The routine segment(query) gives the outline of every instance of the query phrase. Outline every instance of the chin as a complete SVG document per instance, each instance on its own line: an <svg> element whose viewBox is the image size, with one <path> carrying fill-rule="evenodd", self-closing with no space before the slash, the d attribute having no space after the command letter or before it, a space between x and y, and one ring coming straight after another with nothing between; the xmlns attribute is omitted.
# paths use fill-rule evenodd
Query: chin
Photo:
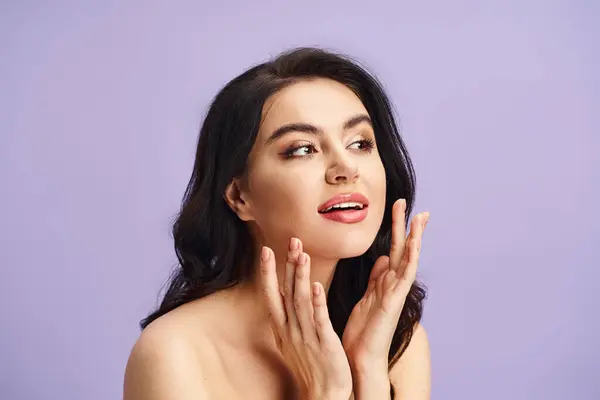
<svg viewBox="0 0 600 400"><path fill-rule="evenodd" d="M360 229L350 229L342 235L334 235L323 237L323 235L315 235L310 246L315 254L328 259L339 259L356 257L365 253L371 246L375 239L376 233L370 234Z"/></svg>

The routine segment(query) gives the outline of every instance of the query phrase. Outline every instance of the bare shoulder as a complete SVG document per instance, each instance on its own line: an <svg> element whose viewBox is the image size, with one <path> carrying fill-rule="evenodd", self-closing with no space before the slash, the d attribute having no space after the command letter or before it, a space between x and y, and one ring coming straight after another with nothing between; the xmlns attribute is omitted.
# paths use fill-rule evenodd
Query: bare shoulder
<svg viewBox="0 0 600 400"><path fill-rule="evenodd" d="M393 366L390 372L390 380L394 388L396 394L396 398L405 399L403 398L422 400L426 400L430 399L431 374L429 341L425 329L421 324L416 324L414 330L413 335L408 346L398 361Z"/></svg>
<svg viewBox="0 0 600 400"><path fill-rule="evenodd" d="M197 310L182 306L182 308L174 310L151 323L141 334L132 349L126 367L124 385L124 400L165 400L208 399L210 394L210 382L207 365L214 368L216 357L212 341L199 329L198 316L191 312Z"/></svg>

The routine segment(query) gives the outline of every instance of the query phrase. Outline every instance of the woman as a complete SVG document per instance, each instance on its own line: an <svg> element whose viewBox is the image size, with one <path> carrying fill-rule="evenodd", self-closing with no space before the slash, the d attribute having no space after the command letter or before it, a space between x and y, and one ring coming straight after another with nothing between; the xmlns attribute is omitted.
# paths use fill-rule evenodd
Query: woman
<svg viewBox="0 0 600 400"><path fill-rule="evenodd" d="M201 127L194 168L173 233L180 267L173 275L160 308L142 322L143 332L131 352L125 375L124 400L249 399L429 399L430 374L428 342L420 321L425 290L415 281L421 238L429 213L417 214L412 220L408 237L405 232L415 193L413 166L398 132L389 101L379 83L357 64L346 58L320 49L300 48L283 54L272 61L252 68L227 84L215 98Z"/></svg>

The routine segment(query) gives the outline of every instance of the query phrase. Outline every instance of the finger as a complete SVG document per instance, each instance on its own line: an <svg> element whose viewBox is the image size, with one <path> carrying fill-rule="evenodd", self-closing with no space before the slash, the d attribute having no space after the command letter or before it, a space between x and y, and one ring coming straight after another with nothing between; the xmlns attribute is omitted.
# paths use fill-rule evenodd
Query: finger
<svg viewBox="0 0 600 400"><path fill-rule="evenodd" d="M384 291L384 283L386 279L390 279L387 277L392 273L396 274L395 273L395 271L391 269L387 269L389 270L384 271L382 275L377 279L376 286L376 290L375 288L377 298L381 299L381 297Z"/></svg>
<svg viewBox="0 0 600 400"><path fill-rule="evenodd" d="M396 294L396 288L398 281L398 277L395 270L388 270L382 278L381 282L378 286L379 291L378 296L380 306L387 316L392 316L400 313L402 306L401 301Z"/></svg>
<svg viewBox="0 0 600 400"><path fill-rule="evenodd" d="M326 298L322 284L318 282L312 283L313 297L314 320L317 336L322 347L329 347L335 344L339 338L333 328L329 315L327 305Z"/></svg>
<svg viewBox="0 0 600 400"><path fill-rule="evenodd" d="M284 299L287 318L287 325L292 339L295 340L301 338L297 317L294 308L295 269L297 260L302 247L299 239L295 238L291 238L289 245L286 261L286 267L284 287Z"/></svg>
<svg viewBox="0 0 600 400"><path fill-rule="evenodd" d="M423 213L414 225L414 235L408 249L409 252L408 261L401 280L406 289L410 289L410 287L415 280L418 265L425 222L429 218L429 213Z"/></svg>
<svg viewBox="0 0 600 400"><path fill-rule="evenodd" d="M275 325L279 329L284 327L286 319L286 313L282 297L279 290L278 277L277 279L275 257L273 251L266 246L262 248L261 254L260 273L262 287L270 314Z"/></svg>
<svg viewBox="0 0 600 400"><path fill-rule="evenodd" d="M394 204L392 208L392 232L390 252L390 269L396 270L398 269L405 250L406 231L405 226L406 199L399 199Z"/></svg>
<svg viewBox="0 0 600 400"><path fill-rule="evenodd" d="M315 344L319 343L315 328L313 313L313 308L311 292L310 277L310 258L307 253L302 252L299 256L296 268L294 299L295 310L299 323L301 332L305 342Z"/></svg>
<svg viewBox="0 0 600 400"><path fill-rule="evenodd" d="M423 213L419 213L412 218L410 225L410 231L406 240L405 245L405 250L399 265L398 272L401 274L402 266L406 267L410 257L410 253L409 249L410 249L414 241L417 240L418 228L419 225L423 226L422 216L423 218Z"/></svg>
<svg viewBox="0 0 600 400"><path fill-rule="evenodd" d="M365 296L371 293L375 287L377 280L385 271L389 269L389 256L382 256L377 259L374 265L370 274L368 285Z"/></svg>
<svg viewBox="0 0 600 400"><path fill-rule="evenodd" d="M393 270L389 270L383 280L382 289L382 296L391 289L395 286L396 280L396 272Z"/></svg>

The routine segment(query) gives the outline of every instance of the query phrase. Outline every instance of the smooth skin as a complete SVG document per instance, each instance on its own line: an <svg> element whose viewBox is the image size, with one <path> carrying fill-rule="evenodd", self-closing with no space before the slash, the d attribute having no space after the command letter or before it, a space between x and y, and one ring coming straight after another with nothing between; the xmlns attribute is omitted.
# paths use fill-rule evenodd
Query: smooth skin
<svg viewBox="0 0 600 400"><path fill-rule="evenodd" d="M155 320L143 331L132 350L125 373L124 400L273 399L292 399L306 396L347 396L349 379L355 399L385 399L389 394L389 384L393 384L398 399L429 400L430 376L429 347L426 331L417 323L411 342L388 374L387 365L387 341L396 315L403 305L406 290L416 268L411 247L420 242L419 214L413 218L409 239L403 236L404 209L396 203L393 214L393 245L389 255L377 261L371 277L372 287L354 310L340 345L335 341L326 323L315 325L316 340L310 329L310 313L320 321L326 306L320 295L326 297L338 260L363 254L371 245L383 219L386 194L386 177L371 124L361 116L367 115L364 105L352 91L340 83L322 78L296 82L278 92L265 103L261 125L248 161L247 179L234 179L223 197L238 217L248 225L256 245L255 278L182 305ZM335 194L359 191L369 198L369 211L366 220L351 226L326 220L317 211L318 206ZM286 315L285 326L270 310L277 298L266 296L260 254L263 247L270 248L278 287L284 294L282 302ZM287 266L297 264L298 259L287 262L291 238L297 238L308 260L300 270L299 286L285 288ZM311 132L294 129L274 140L273 133L291 123L311 128ZM303 332L311 338L313 349L300 349L298 338ZM291 293L304 299L296 312ZM327 348L330 356L325 359L314 348ZM323 290L314 300L310 293L315 286ZM289 322L288 309L296 313L297 322ZM273 266L268 280L274 285ZM319 365L315 370L309 370L308 365Z"/></svg>
<svg viewBox="0 0 600 400"><path fill-rule="evenodd" d="M296 379L301 399L348 399L352 391L352 377L346 354L339 338L335 332L329 318L324 290L321 284L317 282L310 284L310 256L302 251L302 243L298 238L291 238L286 264L284 290L282 295L279 288L276 271L275 255L270 248L263 246L261 260L261 274L265 296L273 325L273 330L278 346L287 365Z"/></svg>
<svg viewBox="0 0 600 400"><path fill-rule="evenodd" d="M286 363L300 384L302 399L347 399L352 392L359 399L375 398L384 399L389 397L388 354L395 329L406 298L416 275L423 233L429 217L429 213L418 214L412 221L410 237L406 238L404 225L406 204L403 198L393 205L392 242L390 256L380 256L373 268L366 293L353 310L343 335L343 346L329 321L324 290L319 282L310 283L310 258L302 249L302 242L292 237L286 263L286 272L283 294L279 291L273 250L263 246L261 261L261 274L264 291L273 324L273 331ZM394 389L403 396L413 398L425 398L427 390L419 389L419 393L400 388ZM355 386L353 391L351 365L356 374Z"/></svg>

